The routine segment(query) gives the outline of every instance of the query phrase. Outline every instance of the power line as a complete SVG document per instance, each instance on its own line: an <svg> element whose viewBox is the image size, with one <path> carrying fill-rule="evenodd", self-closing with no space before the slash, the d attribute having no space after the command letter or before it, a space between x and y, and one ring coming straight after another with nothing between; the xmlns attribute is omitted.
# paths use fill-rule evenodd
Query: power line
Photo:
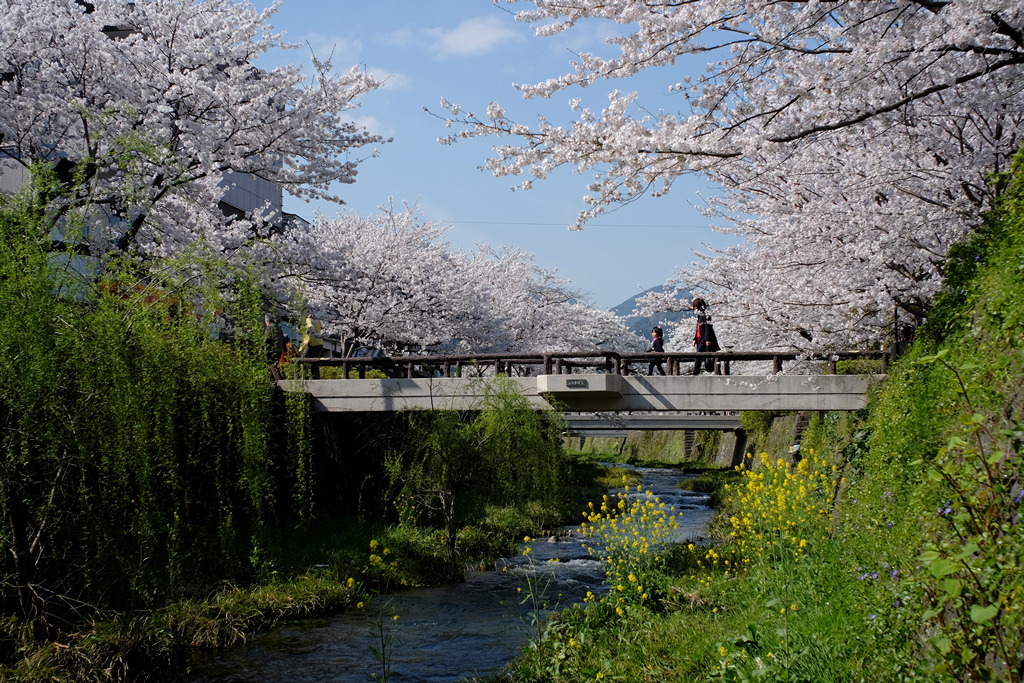
<svg viewBox="0 0 1024 683"><path fill-rule="evenodd" d="M499 225L522 226L545 227L565 227L571 224L569 223L520 222L506 221L482 221L440 220L439 223L465 224L472 225ZM708 224L677 225L641 224L614 224L604 223L588 222L584 225L584 229L589 227L598 228L610 227L611 228L709 228Z"/></svg>

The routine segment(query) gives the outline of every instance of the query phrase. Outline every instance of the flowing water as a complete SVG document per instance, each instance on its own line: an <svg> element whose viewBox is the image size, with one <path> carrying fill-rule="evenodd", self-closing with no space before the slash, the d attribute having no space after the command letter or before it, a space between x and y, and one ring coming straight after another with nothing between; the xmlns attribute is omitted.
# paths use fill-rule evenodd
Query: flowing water
<svg viewBox="0 0 1024 683"><path fill-rule="evenodd" d="M496 570L470 573L464 583L402 592L386 598L387 602L331 617L281 626L243 646L195 660L188 680L192 683L315 683L381 680L383 670L373 651L381 622L385 629L394 629L394 642L389 646L392 683L457 681L497 675L527 645L531 628L528 605L521 604L527 575L534 576L534 584L546 585L543 596L550 607L562 607L581 602L587 591L600 592L604 575L600 562L589 557L573 527L565 527L556 536L531 542L533 561L522 555L499 562ZM687 476L668 469L636 468L642 477L642 486L677 511L679 541L702 536L713 511L707 505L707 495L679 490L676 485ZM383 620L370 618L383 613Z"/></svg>

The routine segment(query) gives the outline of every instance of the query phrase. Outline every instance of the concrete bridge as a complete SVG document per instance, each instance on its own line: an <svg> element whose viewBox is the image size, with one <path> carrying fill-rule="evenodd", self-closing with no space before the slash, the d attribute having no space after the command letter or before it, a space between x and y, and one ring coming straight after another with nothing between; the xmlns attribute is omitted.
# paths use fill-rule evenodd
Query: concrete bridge
<svg viewBox="0 0 1024 683"><path fill-rule="evenodd" d="M564 417L566 421L566 432L568 436L585 437L624 438L630 431L696 431L700 430L723 431L734 431L742 429L738 413L712 414L688 411L676 413L626 413L608 412L586 413L566 413Z"/></svg>
<svg viewBox="0 0 1024 683"><path fill-rule="evenodd" d="M687 411L670 413L569 412L564 414L569 432L577 436L622 436L624 431L664 431L697 430L727 431L741 428L739 413L711 413Z"/></svg>
<svg viewBox="0 0 1024 683"><path fill-rule="evenodd" d="M884 351L848 352L815 358L775 352L742 353L622 354L611 353L541 354L489 354L474 356L412 356L389 359L350 358L304 359L296 362L318 368L340 367L342 379L282 380L280 384L287 391L306 391L313 396L317 409L326 412L367 412L444 409L477 410L486 392L487 372L506 374L528 401L539 409L589 413L734 412L749 410L779 410L812 411L855 410L864 407L869 384L883 376L887 355ZM834 375L837 361L864 358L877 360L878 375ZM777 374L750 376L729 374L733 362L769 360ZM779 375L783 363L798 360L817 361L829 374ZM632 367L638 364L644 366L652 359L667 365L667 376L634 374ZM713 373L694 376L679 372L690 368L696 359L712 361ZM365 378L370 369L381 369L391 376L375 379Z"/></svg>

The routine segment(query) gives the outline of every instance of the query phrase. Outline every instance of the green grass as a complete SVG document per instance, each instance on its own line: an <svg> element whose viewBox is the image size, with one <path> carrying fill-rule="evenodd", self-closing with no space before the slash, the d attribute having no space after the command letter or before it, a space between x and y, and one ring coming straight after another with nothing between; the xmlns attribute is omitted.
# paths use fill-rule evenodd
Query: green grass
<svg viewBox="0 0 1024 683"><path fill-rule="evenodd" d="M831 482L815 491L789 476L799 474L798 466L764 464L727 489L708 532L722 543L673 550L666 568L668 592L652 605L634 605L621 615L599 604L557 614L546 641L523 656L515 673L523 681L668 680L787 681L1022 680L1020 654L1024 647L1024 533L1020 522L1024 455L1024 189L1024 156L1018 156L1007 194L972 241L953 250L945 267L953 289L939 296L915 347L894 365L864 411L815 416L805 432L800 453L826 456ZM754 444L769 444L776 413L749 413L742 418ZM688 485L700 489L713 484L695 481Z"/></svg>
<svg viewBox="0 0 1024 683"><path fill-rule="evenodd" d="M193 649L229 647L283 622L327 615L354 608L372 591L431 585L449 578L443 530L426 527L390 525L356 516L324 516L304 524L283 524L275 531L262 536L260 556L253 561L259 568L260 582L247 586L226 585L205 599L192 598L176 601L162 609L134 613L101 613L75 633L64 634L59 643L25 639L13 621L3 622L0 642L18 643L22 655L0 670L0 680L69 683L103 680L128 680L152 671L181 671ZM494 559L514 554L524 535L541 535L559 525L580 520L587 501L598 499L607 488L620 485L623 471L574 460L569 463L562 497L549 507L534 502L521 507L489 506L483 518L460 529L458 538L459 560L468 568L489 567ZM388 548L386 569L372 564L371 552L379 553Z"/></svg>
<svg viewBox="0 0 1024 683"><path fill-rule="evenodd" d="M596 680L599 673L606 679L635 681L702 680L713 675L728 680L748 680L747 676L765 676L764 680L795 680L822 681L867 679L886 680L877 654L881 651L907 656L911 644L879 618L872 597L873 586L860 580L845 543L839 538L817 544L797 561L790 556L761 556L744 573L725 573L721 565L699 567L705 548L678 549L670 555L668 593L651 609L632 605L620 616L598 604L561 613L542 648L526 652L517 669L518 680Z"/></svg>

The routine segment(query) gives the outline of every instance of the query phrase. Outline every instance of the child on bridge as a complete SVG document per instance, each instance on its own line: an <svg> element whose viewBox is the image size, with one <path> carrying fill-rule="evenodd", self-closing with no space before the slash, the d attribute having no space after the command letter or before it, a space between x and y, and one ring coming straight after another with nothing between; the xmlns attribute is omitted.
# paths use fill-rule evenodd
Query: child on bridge
<svg viewBox="0 0 1024 683"><path fill-rule="evenodd" d="M655 326L652 330L652 343L647 352L664 353L663 332L661 326ZM665 374L661 359L654 359L649 364L648 375L652 375L656 368L663 377Z"/></svg>

